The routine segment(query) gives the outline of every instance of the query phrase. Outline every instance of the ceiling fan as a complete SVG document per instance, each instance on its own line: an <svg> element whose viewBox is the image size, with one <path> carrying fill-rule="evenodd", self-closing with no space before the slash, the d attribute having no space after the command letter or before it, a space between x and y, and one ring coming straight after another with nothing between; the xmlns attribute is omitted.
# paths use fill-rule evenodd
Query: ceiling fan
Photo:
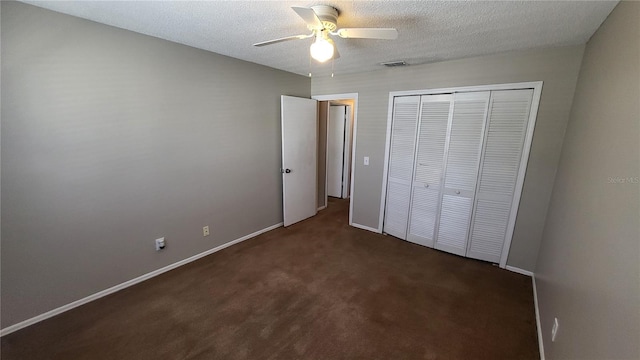
<svg viewBox="0 0 640 360"><path fill-rule="evenodd" d="M311 34L290 36L257 43L253 45L259 47L296 39L304 39L315 37L315 41L311 44L310 51L311 57L320 62L324 62L330 59L340 57L333 40L328 35L338 36L342 38L381 39L393 40L397 38L399 32L394 28L347 28L337 29L337 21L339 13L337 9L333 7L325 5L317 5L309 8L303 7L291 7L306 23L309 30L311 30Z"/></svg>

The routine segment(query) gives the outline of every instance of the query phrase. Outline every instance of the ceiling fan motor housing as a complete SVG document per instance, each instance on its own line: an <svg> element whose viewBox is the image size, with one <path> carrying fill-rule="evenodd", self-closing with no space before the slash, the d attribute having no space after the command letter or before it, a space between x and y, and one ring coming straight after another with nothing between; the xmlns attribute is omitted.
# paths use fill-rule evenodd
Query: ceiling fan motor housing
<svg viewBox="0 0 640 360"><path fill-rule="evenodd" d="M334 32L337 28L337 21L339 13L337 9L333 7L325 5L316 5L311 7L314 11L322 23L324 27L324 29L330 32Z"/></svg>

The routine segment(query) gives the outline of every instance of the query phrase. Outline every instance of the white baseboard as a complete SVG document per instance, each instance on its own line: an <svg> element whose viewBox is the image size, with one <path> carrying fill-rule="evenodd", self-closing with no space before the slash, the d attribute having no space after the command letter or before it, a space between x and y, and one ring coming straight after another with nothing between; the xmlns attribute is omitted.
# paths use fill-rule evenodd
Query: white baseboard
<svg viewBox="0 0 640 360"><path fill-rule="evenodd" d="M532 281L534 298L534 302L536 321L538 341L539 345L540 359L545 360L545 356L543 343L541 323L540 318L538 302L536 282L535 279L535 273L532 277Z"/></svg>
<svg viewBox="0 0 640 360"><path fill-rule="evenodd" d="M327 208L327 205L323 205L325 206L318 207L317 210L318 211L325 210L323 209Z"/></svg>
<svg viewBox="0 0 640 360"><path fill-rule="evenodd" d="M164 267L127 281L86 297L75 301L52 310L23 321L0 330L0 337L1 337L31 325L47 319L90 302L144 281L176 268L241 242L257 236L261 234L277 228L283 226L283 223L279 223L237 239L223 244L211 249L174 263Z"/></svg>
<svg viewBox="0 0 640 360"><path fill-rule="evenodd" d="M540 355L541 360L545 360L544 348L543 343L542 333L538 303L537 290L535 279L535 275L533 272L519 268L507 265L505 270L507 270L529 276L532 278L532 283L534 299L534 304L536 320L537 335L538 339Z"/></svg>
<svg viewBox="0 0 640 360"><path fill-rule="evenodd" d="M378 229L362 225L355 223L351 223L350 225L357 228L370 231L377 233L381 233L380 232Z"/></svg>
<svg viewBox="0 0 640 360"><path fill-rule="evenodd" d="M528 276L533 277L533 272L519 268L507 265L506 267L506 271L507 270L518 273L524 275Z"/></svg>

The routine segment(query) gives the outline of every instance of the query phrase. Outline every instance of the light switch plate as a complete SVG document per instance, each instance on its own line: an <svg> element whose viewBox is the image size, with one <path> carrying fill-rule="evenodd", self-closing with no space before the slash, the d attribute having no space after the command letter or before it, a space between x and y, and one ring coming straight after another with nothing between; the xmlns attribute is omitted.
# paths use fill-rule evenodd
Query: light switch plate
<svg viewBox="0 0 640 360"><path fill-rule="evenodd" d="M366 156L364 158L364 165L367 166L369 165L369 158L370 157Z"/></svg>

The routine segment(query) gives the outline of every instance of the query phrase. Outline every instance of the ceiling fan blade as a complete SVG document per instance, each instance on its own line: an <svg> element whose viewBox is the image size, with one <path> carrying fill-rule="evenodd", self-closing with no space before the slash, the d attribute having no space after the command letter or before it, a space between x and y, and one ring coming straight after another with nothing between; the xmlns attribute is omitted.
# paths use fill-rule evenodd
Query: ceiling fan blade
<svg viewBox="0 0 640 360"><path fill-rule="evenodd" d="M276 39L266 41L253 44L254 46L259 47L273 44L292 40L300 39L304 39L310 37L310 35L295 35L297 36L292 36Z"/></svg>
<svg viewBox="0 0 640 360"><path fill-rule="evenodd" d="M316 14L313 9L309 8L301 7L291 7L307 24L310 29L323 29L324 26Z"/></svg>
<svg viewBox="0 0 640 360"><path fill-rule="evenodd" d="M394 28L344 28L338 30L337 33L340 37L345 38L352 38L375 39L380 39L393 40L398 37L398 31Z"/></svg>

